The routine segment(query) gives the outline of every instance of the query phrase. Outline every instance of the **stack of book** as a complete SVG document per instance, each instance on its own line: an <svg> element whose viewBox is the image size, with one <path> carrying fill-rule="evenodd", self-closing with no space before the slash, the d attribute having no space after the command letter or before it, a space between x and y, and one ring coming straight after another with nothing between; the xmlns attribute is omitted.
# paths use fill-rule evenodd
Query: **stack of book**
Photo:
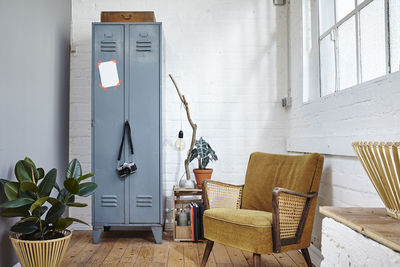
<svg viewBox="0 0 400 267"><path fill-rule="evenodd" d="M192 231L192 239L193 241L204 240L203 224L203 220L204 206L202 203L197 204L197 203L192 202L189 204L190 212L190 216Z"/></svg>

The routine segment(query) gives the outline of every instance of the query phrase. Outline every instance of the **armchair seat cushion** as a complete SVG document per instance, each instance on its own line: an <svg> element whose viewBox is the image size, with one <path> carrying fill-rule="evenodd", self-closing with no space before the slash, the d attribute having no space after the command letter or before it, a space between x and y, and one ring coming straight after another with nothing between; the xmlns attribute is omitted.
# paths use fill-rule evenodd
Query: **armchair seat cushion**
<svg viewBox="0 0 400 267"><path fill-rule="evenodd" d="M273 253L272 233L272 213L263 211L227 208L213 208L205 211L203 219L204 229L204 235L206 239L219 243L244 250L260 254Z"/></svg>

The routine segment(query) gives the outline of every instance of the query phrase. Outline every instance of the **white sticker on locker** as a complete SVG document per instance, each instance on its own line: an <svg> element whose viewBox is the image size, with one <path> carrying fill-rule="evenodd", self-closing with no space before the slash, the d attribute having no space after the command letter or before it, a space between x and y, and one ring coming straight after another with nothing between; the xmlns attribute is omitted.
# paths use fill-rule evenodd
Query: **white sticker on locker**
<svg viewBox="0 0 400 267"><path fill-rule="evenodd" d="M120 81L118 75L117 66L117 62L113 60L109 61L103 62L100 62L98 66L100 75L101 83L102 87L105 88L112 87L116 87L118 86Z"/></svg>

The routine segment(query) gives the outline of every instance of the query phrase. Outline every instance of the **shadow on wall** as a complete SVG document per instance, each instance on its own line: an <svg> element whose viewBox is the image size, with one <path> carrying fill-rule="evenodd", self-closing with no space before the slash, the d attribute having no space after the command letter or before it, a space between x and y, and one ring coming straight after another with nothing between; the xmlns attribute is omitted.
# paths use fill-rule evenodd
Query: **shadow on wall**
<svg viewBox="0 0 400 267"><path fill-rule="evenodd" d="M16 220L14 219L9 219L0 217L0 241L2 253L4 255L14 255L14 253L9 236L9 228L14 224ZM10 256L8 257L4 257L2 260L2 265L0 266L12 266L16 263L14 257ZM0 197L0 202L2 203L6 201L7 200L4 195ZM0 185L1 188L3 186L1 185ZM1 191L3 188L0 189Z"/></svg>
<svg viewBox="0 0 400 267"><path fill-rule="evenodd" d="M332 169L329 165L324 167L321 179L320 189L319 190L319 194L314 221L314 226L312 236L312 244L321 250L321 243L322 223L323 215L319 213L319 206L329 206L333 205L332 176Z"/></svg>

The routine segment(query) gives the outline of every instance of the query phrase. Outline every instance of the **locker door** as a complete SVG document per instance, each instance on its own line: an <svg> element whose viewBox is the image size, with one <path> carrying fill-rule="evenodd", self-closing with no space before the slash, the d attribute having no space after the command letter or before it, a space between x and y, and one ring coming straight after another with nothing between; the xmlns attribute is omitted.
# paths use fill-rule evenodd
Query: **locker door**
<svg viewBox="0 0 400 267"><path fill-rule="evenodd" d="M94 37L93 41L92 88L92 112L93 116L92 147L92 169L95 175L95 181L98 185L94 202L95 207L94 224L109 223L124 223L124 179L119 177L116 172L117 162L117 156L122 135L122 128L124 124L124 66L124 25L95 25L93 31ZM104 62L114 60L118 62L117 67L119 78L123 82L116 88L111 87L103 89L99 86L101 83L99 71L96 66L100 61Z"/></svg>
<svg viewBox="0 0 400 267"><path fill-rule="evenodd" d="M129 54L129 72L130 76L129 87L129 119L132 127L133 137L137 167L137 172L129 177L130 187L130 223L160 223L159 212L160 204L160 171L159 167L160 161L160 72L160 25L138 24L129 26L130 49Z"/></svg>

